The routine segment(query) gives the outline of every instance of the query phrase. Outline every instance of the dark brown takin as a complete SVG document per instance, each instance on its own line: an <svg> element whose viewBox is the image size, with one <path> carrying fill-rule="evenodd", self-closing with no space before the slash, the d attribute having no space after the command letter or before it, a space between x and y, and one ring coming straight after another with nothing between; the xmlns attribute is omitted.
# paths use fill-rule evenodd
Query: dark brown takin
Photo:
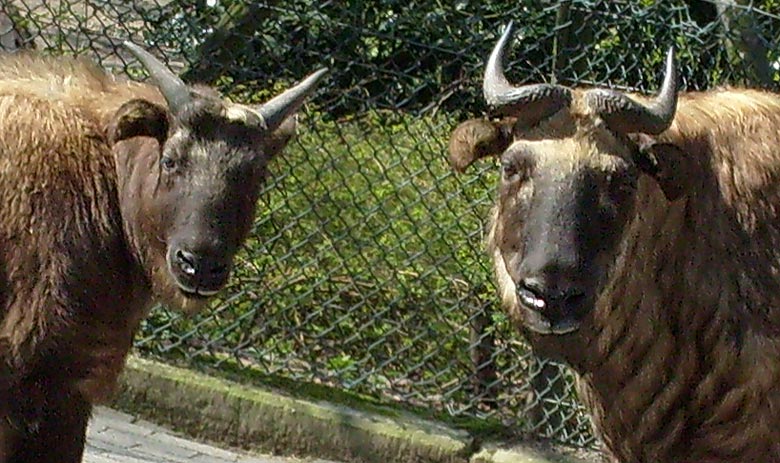
<svg viewBox="0 0 780 463"><path fill-rule="evenodd" d="M449 160L460 171L482 156L500 157L501 177L496 201L490 220L488 242L503 305L538 354L570 364L578 374L579 390L609 451L617 461L636 463L705 463L780 462L780 96L768 92L731 88L678 94L678 79L672 51L667 56L663 86L654 99L605 89L575 89L547 84L514 87L505 79L501 60L511 31L508 26L489 59L484 76L484 95L501 118L467 120L452 132Z"/></svg>
<svg viewBox="0 0 780 463"><path fill-rule="evenodd" d="M0 463L73 463L81 461L86 427L92 406L110 397L141 320L156 301L189 312L198 310L227 283L234 256L250 230L260 189L269 161L285 146L296 130L295 114L327 70L323 68L264 104L249 106L232 103L205 86L188 86L153 56L134 44L125 44L149 72L154 85L119 79L84 60L23 53L0 57Z"/></svg>

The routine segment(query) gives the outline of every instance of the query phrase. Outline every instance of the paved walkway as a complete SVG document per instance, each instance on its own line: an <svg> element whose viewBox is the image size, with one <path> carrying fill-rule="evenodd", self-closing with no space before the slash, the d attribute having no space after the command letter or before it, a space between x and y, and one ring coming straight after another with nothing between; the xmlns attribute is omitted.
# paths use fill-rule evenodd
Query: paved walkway
<svg viewBox="0 0 780 463"><path fill-rule="evenodd" d="M150 423L135 419L129 415L105 408L100 407L95 410L88 432L86 453L84 463L305 463L336 463L322 460L306 460L251 456L241 454L188 440L175 435L170 431Z"/></svg>

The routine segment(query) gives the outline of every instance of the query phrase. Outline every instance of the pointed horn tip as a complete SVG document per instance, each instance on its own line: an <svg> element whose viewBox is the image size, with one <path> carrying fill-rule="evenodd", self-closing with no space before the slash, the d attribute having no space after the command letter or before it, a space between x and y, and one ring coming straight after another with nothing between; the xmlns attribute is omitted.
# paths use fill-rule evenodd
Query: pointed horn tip
<svg viewBox="0 0 780 463"><path fill-rule="evenodd" d="M511 19L505 26L504 30L504 34L512 33L511 32L511 31L513 27L513 22Z"/></svg>
<svg viewBox="0 0 780 463"><path fill-rule="evenodd" d="M124 41L123 44L133 55L138 60L154 83L159 89L171 109L175 113L179 113L183 107L193 100L189 87L161 61L144 48L129 41Z"/></svg>
<svg viewBox="0 0 780 463"><path fill-rule="evenodd" d="M315 80L319 80L320 79L330 72L330 69L327 67L323 67L311 73L310 78L311 78Z"/></svg>
<svg viewBox="0 0 780 463"><path fill-rule="evenodd" d="M678 72L675 60L675 51L674 46L670 46L667 52L665 63L664 78L664 84L662 87L662 89L668 85L674 91L675 95L679 84L678 79Z"/></svg>
<svg viewBox="0 0 780 463"><path fill-rule="evenodd" d="M143 48L136 44L128 40L129 41L124 41L123 40L122 45L130 51L133 55L137 56L145 52Z"/></svg>
<svg viewBox="0 0 780 463"><path fill-rule="evenodd" d="M670 67L674 66L675 62L675 50L674 46L670 46L667 52L666 58L666 62L667 68Z"/></svg>
<svg viewBox="0 0 780 463"><path fill-rule="evenodd" d="M301 86L312 87L318 84L321 79L327 74L329 73L330 69L326 67L323 67L313 72L300 81L296 86Z"/></svg>
<svg viewBox="0 0 780 463"><path fill-rule="evenodd" d="M503 73L503 68L502 61L506 46L512 32L513 21L510 20L508 24L505 27L499 39L494 46L487 61L483 77L483 81L485 86L493 87L493 81L496 80L503 83L505 80ZM494 91L491 89L487 91Z"/></svg>
<svg viewBox="0 0 780 463"><path fill-rule="evenodd" d="M498 46L499 44L503 45L504 44L508 41L512 34L513 30L513 21L510 20L506 25L497 44L495 48L499 48ZM503 48L503 46L500 47Z"/></svg>
<svg viewBox="0 0 780 463"><path fill-rule="evenodd" d="M134 43L130 41L124 41L123 46L139 61L148 69L146 62L149 60L157 60L152 54L143 47Z"/></svg>

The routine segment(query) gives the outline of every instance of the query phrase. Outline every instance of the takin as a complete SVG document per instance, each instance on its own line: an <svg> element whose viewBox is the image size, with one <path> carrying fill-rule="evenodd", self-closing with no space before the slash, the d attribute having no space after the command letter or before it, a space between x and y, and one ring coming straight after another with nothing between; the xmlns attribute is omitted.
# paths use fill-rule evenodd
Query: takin
<svg viewBox="0 0 780 463"><path fill-rule="evenodd" d="M492 155L500 159L501 178L490 220L487 241L503 306L537 354L569 364L577 373L578 392L614 460L629 463L709 463L780 462L780 95L745 89L719 89L702 92L680 92L672 49L667 54L663 84L656 97L631 96L609 89L573 89L548 83L513 87L504 76L502 60L511 29L510 22L487 62L483 83L484 96L495 111L494 118L466 120L451 133L449 152L451 166L460 172L478 158Z"/></svg>
<svg viewBox="0 0 780 463"><path fill-rule="evenodd" d="M107 74L93 64L79 59L21 54L0 57L0 463L75 463L82 460L86 428L93 404L109 399L142 318L157 301L189 313L200 310L227 282L233 258L251 228L256 204L269 161L282 149L295 132L297 111L327 70L323 68L262 105L248 106L231 103L206 86L189 86L144 49L129 43L125 45L147 69L154 85L124 80Z"/></svg>

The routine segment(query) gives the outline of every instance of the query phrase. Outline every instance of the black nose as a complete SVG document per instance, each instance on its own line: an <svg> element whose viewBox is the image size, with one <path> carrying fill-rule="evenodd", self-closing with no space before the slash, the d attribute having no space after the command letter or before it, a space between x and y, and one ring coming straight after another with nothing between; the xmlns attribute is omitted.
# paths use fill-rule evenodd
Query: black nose
<svg viewBox="0 0 780 463"><path fill-rule="evenodd" d="M216 288L224 284L229 272L229 265L220 259L210 257L202 253L195 253L183 248L178 248L173 254L174 263L179 275L185 282L194 287L200 287L208 289Z"/></svg>
<svg viewBox="0 0 780 463"><path fill-rule="evenodd" d="M574 311L581 305L585 298L585 290L575 282L568 279L556 278L540 275L534 275L523 278L517 286L518 295L522 303L531 308L541 312L561 312L568 313Z"/></svg>

